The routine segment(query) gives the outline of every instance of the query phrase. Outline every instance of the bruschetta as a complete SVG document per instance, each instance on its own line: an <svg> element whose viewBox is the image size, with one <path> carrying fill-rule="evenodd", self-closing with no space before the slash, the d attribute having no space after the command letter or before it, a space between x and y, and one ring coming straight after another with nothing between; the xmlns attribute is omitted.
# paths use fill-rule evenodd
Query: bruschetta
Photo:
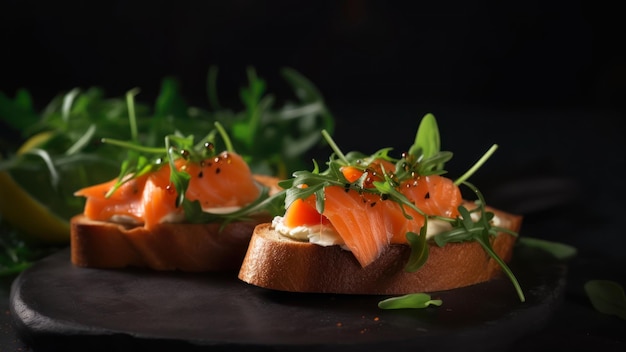
<svg viewBox="0 0 626 352"><path fill-rule="evenodd" d="M522 216L488 206L480 191L466 179L497 149L496 144L465 174L454 180L446 175L445 164L453 157L451 152L441 151L437 122L432 114L427 114L420 122L414 144L398 157L393 157L391 148L384 148L370 155L359 152L343 153L329 136L325 135L334 151L322 172L316 163L313 171L296 171L290 179L278 183L285 189L285 212L268 223L257 225L238 276L241 280L253 285L281 291L347 294L388 294L397 295L448 290L485 282L505 272L514 284L521 300L525 297L515 277L508 267L522 222ZM465 186L476 199L464 199L460 186Z"/></svg>
<svg viewBox="0 0 626 352"><path fill-rule="evenodd" d="M253 174L242 156L231 150L217 151L214 143L207 141L194 146L192 139L172 138L167 149L154 152L159 155L153 162L143 162L137 159L132 170L127 168L115 179L75 191L76 196L85 198L84 212L71 218L71 259L73 264L80 267L109 268L141 267L156 270L175 270L191 272L238 270L248 245L250 237L255 226L272 218L273 212L263 204L277 189L277 178L270 176Z"/></svg>

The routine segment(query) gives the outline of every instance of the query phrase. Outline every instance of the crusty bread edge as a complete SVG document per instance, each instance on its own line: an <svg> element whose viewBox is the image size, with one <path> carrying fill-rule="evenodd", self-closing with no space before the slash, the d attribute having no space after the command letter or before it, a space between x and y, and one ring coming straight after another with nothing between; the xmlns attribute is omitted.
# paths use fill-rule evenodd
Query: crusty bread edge
<svg viewBox="0 0 626 352"><path fill-rule="evenodd" d="M169 271L176 270L187 272L226 271L234 271L238 270L247 249L254 227L258 224L267 221L267 217L249 221L233 222L220 229L221 224L160 224L149 230L142 226L128 227L115 223L89 220L83 215L77 215L70 220L71 227L70 248L72 262L75 266L108 269L118 269L132 267Z"/></svg>
<svg viewBox="0 0 626 352"><path fill-rule="evenodd" d="M272 230L269 223L256 226L238 275L239 279L252 285L280 291L347 294L362 294L399 295L418 292L430 292L441 291L478 284L492 279L501 273L501 268L497 262L491 258L477 242L448 243L442 248L433 243L429 244L429 257L424 266L414 273L405 272L404 268L410 254L409 245L393 244L375 261L363 269L351 252L342 249L338 246L324 247L317 245L288 239ZM492 248L506 263L511 260L516 237L506 233L501 233L492 238ZM523 217L489 208L500 217L506 219L510 230L519 231Z"/></svg>

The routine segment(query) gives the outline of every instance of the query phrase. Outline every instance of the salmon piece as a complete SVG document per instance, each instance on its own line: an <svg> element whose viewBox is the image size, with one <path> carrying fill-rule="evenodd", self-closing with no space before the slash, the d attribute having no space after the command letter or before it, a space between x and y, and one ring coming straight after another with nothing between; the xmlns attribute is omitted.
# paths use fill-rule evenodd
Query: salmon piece
<svg viewBox="0 0 626 352"><path fill-rule="evenodd" d="M150 228L164 221L180 221L184 215L182 208L176 206L177 191L170 180L171 169L169 164L164 164L158 170L131 180L121 185L110 197L106 197L107 192L115 185L117 179L85 188L75 192L75 196L83 196L87 198L84 215L93 220L109 221L116 216L129 217L139 224L143 224L146 228ZM240 207L252 202L260 195L260 191L247 164L239 154L228 152L224 152L212 158L199 163L189 162L182 159L176 160L175 165L178 170L186 172L191 176L185 196L191 201L199 201L203 209L236 207Z"/></svg>
<svg viewBox="0 0 626 352"><path fill-rule="evenodd" d="M363 188L373 188L373 181L384 181L384 173L390 174L395 171L395 165L387 160L377 159L369 164L364 171L354 166L344 166L340 169L343 175L350 183L357 181L366 171L369 174L363 183Z"/></svg>
<svg viewBox="0 0 626 352"><path fill-rule="evenodd" d="M325 188L325 205L323 214L332 224L334 228L343 240L346 246L353 254L363 268L376 259L389 243L393 234L384 211L384 206L376 203L383 202L378 195L366 193L360 195L357 191L351 190L347 191L343 188L338 186L330 186ZM315 202L315 196L308 200Z"/></svg>
<svg viewBox="0 0 626 352"><path fill-rule="evenodd" d="M326 225L330 223L328 219L317 211L314 204L301 199L297 199L291 203L285 213L283 220L284 225L288 227L293 228L300 226L313 226L322 224ZM310 197L314 199L314 195Z"/></svg>
<svg viewBox="0 0 626 352"><path fill-rule="evenodd" d="M139 223L143 222L144 203L142 197L147 178L147 174L131 180L121 185L108 199L105 195L113 188L117 181L117 178L100 184L87 187L80 190L74 193L75 196L83 196L87 198L83 212L88 218L96 220L104 219L108 220L117 215L123 215L128 217Z"/></svg>
<svg viewBox="0 0 626 352"><path fill-rule="evenodd" d="M409 199L418 208L428 215L455 218L459 215L458 211L458 207L463 201L460 189L448 178L438 175L431 175L429 176L421 176L411 180L405 181L401 184L399 191Z"/></svg>
<svg viewBox="0 0 626 352"><path fill-rule="evenodd" d="M394 225L392 229L392 236L389 243L398 243L402 244L407 243L406 232L419 232L424 223L424 216L406 206L404 208L405 212L412 218L408 221L399 204L393 201L381 202L386 208L386 213L389 218L390 223ZM384 181L384 173L390 174L395 171L395 164L383 159L376 159L366 169L368 176L363 183L364 188L373 188L373 182L378 181ZM364 172L352 166L347 166L340 169L348 181L353 182L359 179Z"/></svg>
<svg viewBox="0 0 626 352"><path fill-rule="evenodd" d="M260 191L253 179L253 177L248 165L239 154L229 152L223 152L212 159L208 159L200 163L186 163L180 169L190 174L191 178L186 197L192 201L198 200L203 208L207 209L217 207L243 206L252 202L260 195Z"/></svg>
<svg viewBox="0 0 626 352"><path fill-rule="evenodd" d="M353 190L347 190L338 186L330 186L325 188L325 205L323 214L332 224L334 228L360 264L365 267L378 258L391 242L394 234L409 228L419 230L420 225L416 222L412 222L402 215L399 205L393 201L381 199L379 195L368 193L361 194ZM314 205L315 197L310 197L306 200Z"/></svg>
<svg viewBox="0 0 626 352"><path fill-rule="evenodd" d="M149 174L145 184L142 198L144 214L143 215L144 227L150 229L162 221L167 217L167 222L173 222L183 220L184 216L182 208L177 206L177 190L170 181L170 177L171 169L169 164L162 166L159 170Z"/></svg>
<svg viewBox="0 0 626 352"><path fill-rule="evenodd" d="M401 205L393 201L387 201L383 203L386 208L386 213L389 218L391 223L395 224L390 242L393 244L408 244L408 241L406 237L406 233L409 232L419 233L425 222L425 217L416 211L404 205L404 213ZM410 219L406 217L405 213L412 218Z"/></svg>

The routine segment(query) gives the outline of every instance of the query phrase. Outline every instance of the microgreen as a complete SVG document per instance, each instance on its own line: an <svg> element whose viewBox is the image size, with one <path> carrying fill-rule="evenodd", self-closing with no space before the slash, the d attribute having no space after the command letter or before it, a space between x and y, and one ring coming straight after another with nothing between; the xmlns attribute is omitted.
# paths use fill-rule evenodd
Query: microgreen
<svg viewBox="0 0 626 352"><path fill-rule="evenodd" d="M525 246L534 248L538 248L545 251L549 253L554 257L560 260L568 260L576 256L578 251L576 247L562 243L558 242L550 241L542 239L525 236L519 239L520 244Z"/></svg>
<svg viewBox="0 0 626 352"><path fill-rule="evenodd" d="M428 113L422 118L417 131L414 143L409 149L408 155L415 159L413 162L420 163L425 161L421 159L427 159L439 154L441 145L438 126L435 118L433 114ZM420 174L424 175L429 171L441 170L444 166L445 160L437 160L437 162L431 163L421 167Z"/></svg>
<svg viewBox="0 0 626 352"><path fill-rule="evenodd" d="M609 280L601 280L597 279L587 281L584 285L584 289L591 302L591 303L596 310L604 314L615 315L622 319L626 320L626 296L623 287L617 282Z"/></svg>
<svg viewBox="0 0 626 352"><path fill-rule="evenodd" d="M594 279L586 282L583 286L585 292L593 307L599 312L610 315L615 315L622 319L626 319L626 298L623 287L615 281L598 279ZM567 244L524 236L519 239L520 246L539 249L548 253L558 260L566 261L575 257L578 252L577 248Z"/></svg>
<svg viewBox="0 0 626 352"><path fill-rule="evenodd" d="M427 223L421 229L419 234L412 232L407 232L406 237L408 242L411 247L411 254L409 260L406 265L405 270L408 272L415 272L425 264L428 258L429 253L428 248L426 236Z"/></svg>
<svg viewBox="0 0 626 352"><path fill-rule="evenodd" d="M461 216L456 219L451 230L442 232L434 236L434 241L438 246L443 247L448 243L455 242L474 241L480 244L483 248L499 265L512 283L516 291L521 302L525 302L525 296L518 281L508 266L497 254L491 246L490 237L497 236L503 232L516 236L518 234L507 229L491 225L494 213L486 211L484 198L480 191L473 185L468 182L462 183L471 189L478 196L477 207L471 212L477 212L479 215L475 222L472 218L470 210L461 205L458 209Z"/></svg>
<svg viewBox="0 0 626 352"><path fill-rule="evenodd" d="M395 309L418 308L425 308L429 306L440 306L444 303L439 299L432 299L430 295L426 293L414 293L410 294L388 298L379 302L378 307L382 309Z"/></svg>

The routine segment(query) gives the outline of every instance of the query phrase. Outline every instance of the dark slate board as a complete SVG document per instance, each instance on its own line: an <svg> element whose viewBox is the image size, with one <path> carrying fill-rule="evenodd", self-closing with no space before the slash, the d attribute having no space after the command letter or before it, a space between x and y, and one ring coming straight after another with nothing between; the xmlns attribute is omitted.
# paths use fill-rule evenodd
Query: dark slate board
<svg viewBox="0 0 626 352"><path fill-rule="evenodd" d="M567 273L566 266L537 250L517 247L512 267L526 294L526 302L520 302L509 280L504 277L471 287L433 294L434 298L443 298L443 306L409 310L382 310L377 307L377 302L387 297L276 292L252 286L238 280L235 274L193 274L139 270L102 270L73 267L69 258L69 249L61 251L39 262L19 275L12 285L10 306L16 328L21 337L35 348L42 348L46 351L128 351L149 348L153 350L217 351L226 350L267 351L333 351L394 350L447 351L461 346L464 351L502 351L527 334L541 328L561 301Z"/></svg>

